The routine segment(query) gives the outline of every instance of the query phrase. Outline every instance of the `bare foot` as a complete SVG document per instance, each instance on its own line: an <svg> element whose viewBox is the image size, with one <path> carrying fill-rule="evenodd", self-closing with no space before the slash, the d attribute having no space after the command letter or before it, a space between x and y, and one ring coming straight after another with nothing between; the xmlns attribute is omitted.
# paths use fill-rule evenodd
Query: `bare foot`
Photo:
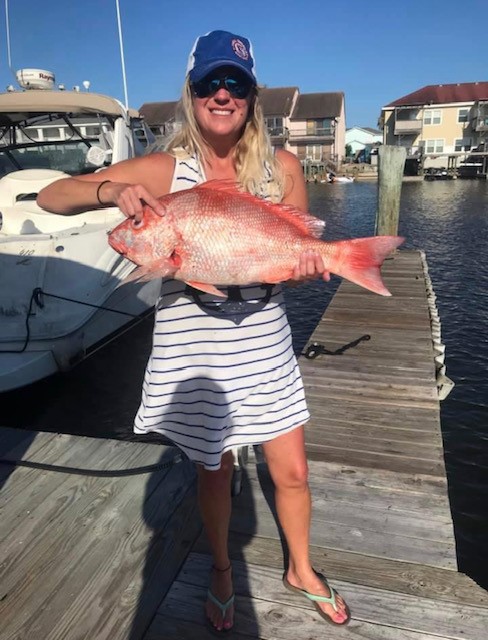
<svg viewBox="0 0 488 640"><path fill-rule="evenodd" d="M227 569L221 570L212 566L209 590L216 599L223 605L233 596L232 569L230 564ZM205 606L206 615L209 620L218 631L225 629L229 629L233 626L234 608L233 602L229 604L224 611L208 596Z"/></svg>
<svg viewBox="0 0 488 640"><path fill-rule="evenodd" d="M288 568L286 577L290 585L306 591L310 594L328 597L332 597L329 589L314 571L300 576L295 572ZM337 611L330 603L320 602L315 602L321 609L325 613L337 624L343 624L346 620L348 616L346 608L346 604L342 597L336 593L336 603Z"/></svg>

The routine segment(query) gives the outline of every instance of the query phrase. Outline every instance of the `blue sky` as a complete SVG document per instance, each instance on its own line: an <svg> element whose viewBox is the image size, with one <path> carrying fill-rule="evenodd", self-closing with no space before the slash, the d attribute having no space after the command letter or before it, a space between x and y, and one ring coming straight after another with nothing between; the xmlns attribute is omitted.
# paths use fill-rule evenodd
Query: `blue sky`
<svg viewBox="0 0 488 640"><path fill-rule="evenodd" d="M129 105L136 108L147 102L179 99L189 51L197 36L213 29L226 29L250 38L254 47L259 81L269 87L298 86L301 92L344 91L346 98L347 126L376 126L381 106L424 85L488 80L487 0L413 0L401 2L382 0L335 2L324 0L248 0L244 2L203 0L119 0L122 22ZM111 95L124 101L115 0L9 0L12 65L14 69L34 67L54 71L57 81L69 88L90 79L92 91ZM7 62L4 0L0 0L0 91L13 81Z"/></svg>

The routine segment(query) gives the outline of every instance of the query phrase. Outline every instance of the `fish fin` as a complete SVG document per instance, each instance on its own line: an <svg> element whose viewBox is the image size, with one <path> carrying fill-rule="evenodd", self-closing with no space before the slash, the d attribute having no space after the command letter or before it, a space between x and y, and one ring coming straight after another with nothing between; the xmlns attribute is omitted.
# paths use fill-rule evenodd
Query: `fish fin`
<svg viewBox="0 0 488 640"><path fill-rule="evenodd" d="M210 189L234 193L247 193L242 190L241 184L231 179L213 179L202 183L201 183L192 189Z"/></svg>
<svg viewBox="0 0 488 640"><path fill-rule="evenodd" d="M344 277L352 282L380 295L391 296L391 294L384 284L381 278L380 267L387 256L403 242L404 238L397 236L376 236L342 241L333 242L338 253L333 262L330 270Z"/></svg>
<svg viewBox="0 0 488 640"><path fill-rule="evenodd" d="M194 281L185 281L186 284L194 288L210 294L225 298L227 298L226 294L221 291L211 284L198 282Z"/></svg>
<svg viewBox="0 0 488 640"><path fill-rule="evenodd" d="M134 282L146 282L151 280L173 275L177 269L172 260L168 259L162 259L148 264L144 266L140 266L130 273L127 277L123 279L123 283Z"/></svg>
<svg viewBox="0 0 488 640"><path fill-rule="evenodd" d="M243 190L240 184L232 180L227 179L225 180L211 180L194 187L194 189L209 189L234 194L246 200L257 203L270 211L270 212L294 225L302 234L316 238L321 238L326 222L318 218L291 205L270 202Z"/></svg>

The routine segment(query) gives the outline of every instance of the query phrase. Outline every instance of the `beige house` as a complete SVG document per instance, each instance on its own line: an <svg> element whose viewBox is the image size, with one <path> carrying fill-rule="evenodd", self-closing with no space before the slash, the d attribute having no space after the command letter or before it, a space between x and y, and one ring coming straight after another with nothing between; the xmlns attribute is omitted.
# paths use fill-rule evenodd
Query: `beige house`
<svg viewBox="0 0 488 640"><path fill-rule="evenodd" d="M338 166L343 160L345 153L345 101L343 92L300 94L290 117L290 125L288 143L288 149L297 155L303 164L309 164L324 163L326 169L330 166Z"/></svg>
<svg viewBox="0 0 488 640"><path fill-rule="evenodd" d="M396 100L382 108L379 124L383 131L383 144L405 146L407 151L407 159L418 159L423 168L446 166L455 166L457 162L465 158L467 152L478 147L487 141L488 133L488 82L477 82L445 85L429 85Z"/></svg>
<svg viewBox="0 0 488 640"><path fill-rule="evenodd" d="M269 135L274 148L283 148L296 154L302 163L307 176L316 173L321 173L341 162L345 152L345 117L344 94L339 92L327 93L300 94L298 87L268 88L263 86L260 90L260 98ZM163 144L179 124L176 120L175 114L176 102L161 102L159 103L146 103L141 106L140 112L160 143Z"/></svg>

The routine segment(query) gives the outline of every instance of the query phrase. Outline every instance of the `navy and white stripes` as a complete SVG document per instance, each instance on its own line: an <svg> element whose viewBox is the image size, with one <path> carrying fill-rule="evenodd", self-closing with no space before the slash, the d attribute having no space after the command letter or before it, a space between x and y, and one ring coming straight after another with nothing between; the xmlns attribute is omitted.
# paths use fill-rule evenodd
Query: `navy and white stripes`
<svg viewBox="0 0 488 640"><path fill-rule="evenodd" d="M243 311L239 319L207 313L188 293L184 283L166 279L162 285L161 300L156 313L152 351L146 370L141 404L135 420L135 433L160 432L177 444L191 459L209 469L219 469L222 454L233 447L262 443L292 430L309 419L300 373L292 348L291 337L280 286L274 286L269 300L263 308L253 313ZM176 159L172 191L186 189L205 180L196 158ZM260 284L241 288L242 297L252 302L262 300L264 294Z"/></svg>

